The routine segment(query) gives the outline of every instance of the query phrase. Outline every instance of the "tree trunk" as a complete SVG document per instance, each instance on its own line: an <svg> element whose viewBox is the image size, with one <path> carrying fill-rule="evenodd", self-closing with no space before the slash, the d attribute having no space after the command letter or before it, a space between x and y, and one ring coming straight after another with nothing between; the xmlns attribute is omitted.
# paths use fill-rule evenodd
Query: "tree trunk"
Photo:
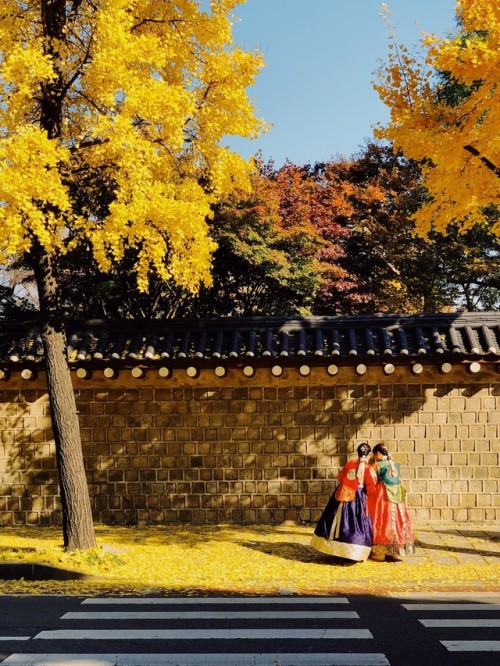
<svg viewBox="0 0 500 666"><path fill-rule="evenodd" d="M42 324L42 337L45 355L48 390L56 452L62 506L64 547L69 550L85 550L96 546L88 486L86 477L75 398L66 352L66 338L63 321L59 315L58 291L50 257L45 249L36 243L32 254L39 295Z"/></svg>
<svg viewBox="0 0 500 666"><path fill-rule="evenodd" d="M75 398L66 353L66 339L63 322L60 314L58 288L53 268L53 258L35 236L32 247L32 258L39 295L48 389L60 482L60 489L62 505L64 546L69 550L86 550L96 545L77 414ZM42 0L40 7L40 17L45 38L44 53L52 59L56 74L55 78L41 85L40 116L40 125L47 133L48 138L57 140L61 137L65 83L63 72L59 68L59 47L66 40L67 0Z"/></svg>

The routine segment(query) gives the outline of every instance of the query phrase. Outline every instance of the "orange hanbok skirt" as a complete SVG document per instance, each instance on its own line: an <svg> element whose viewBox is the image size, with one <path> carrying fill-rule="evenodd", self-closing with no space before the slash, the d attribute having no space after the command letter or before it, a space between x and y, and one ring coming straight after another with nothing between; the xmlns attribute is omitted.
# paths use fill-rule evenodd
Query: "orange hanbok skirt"
<svg viewBox="0 0 500 666"><path fill-rule="evenodd" d="M375 492L367 498L368 510L372 520L373 528L373 544L389 546L393 552L400 555L411 554L414 550L414 536L405 501L395 502L389 500L384 483L378 483Z"/></svg>

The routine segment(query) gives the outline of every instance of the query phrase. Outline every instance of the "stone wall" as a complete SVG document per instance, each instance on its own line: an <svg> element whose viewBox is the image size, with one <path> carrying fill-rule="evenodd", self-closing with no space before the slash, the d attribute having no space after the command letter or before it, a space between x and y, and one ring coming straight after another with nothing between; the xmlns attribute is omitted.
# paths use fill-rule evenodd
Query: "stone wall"
<svg viewBox="0 0 500 666"><path fill-rule="evenodd" d="M121 524L177 522L316 522L335 485L336 474L361 441L385 442L401 465L412 518L419 522L500 520L500 474L499 470L500 384L493 366L484 366L474 378L459 364L445 377L429 366L416 378L407 367L399 367L388 377L377 367L369 368L361 378L352 367L341 368L334 378L323 368L315 368L304 378L295 367L286 369L280 377L274 377L269 369L260 367L250 379L238 368L231 368L225 378L219 378L207 368L195 379L178 369L167 380L152 369L139 381L123 370L116 379L107 379L97 370L89 381L74 379L92 505L96 522ZM44 376L28 381L14 374L0 385L0 524L59 524L61 519L50 414Z"/></svg>

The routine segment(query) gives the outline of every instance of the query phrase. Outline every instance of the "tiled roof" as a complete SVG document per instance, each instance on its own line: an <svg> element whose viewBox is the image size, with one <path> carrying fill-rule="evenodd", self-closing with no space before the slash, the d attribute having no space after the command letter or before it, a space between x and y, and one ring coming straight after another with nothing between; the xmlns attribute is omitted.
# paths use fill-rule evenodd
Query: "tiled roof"
<svg viewBox="0 0 500 666"><path fill-rule="evenodd" d="M338 362L356 362L360 360L374 364L418 359L422 362L432 362L448 357L465 360L496 359L500 358L500 313L458 313L452 314L394 315L368 316L364 315L292 318L265 317L177 320L154 320L92 321L68 324L68 355L71 365L110 363L119 366L170 364L177 365L193 362L217 361L227 363L239 360L254 360L263 364L280 358L284 364L331 358ZM7 368L22 364L43 364L43 350L38 325L0 325L0 367Z"/></svg>

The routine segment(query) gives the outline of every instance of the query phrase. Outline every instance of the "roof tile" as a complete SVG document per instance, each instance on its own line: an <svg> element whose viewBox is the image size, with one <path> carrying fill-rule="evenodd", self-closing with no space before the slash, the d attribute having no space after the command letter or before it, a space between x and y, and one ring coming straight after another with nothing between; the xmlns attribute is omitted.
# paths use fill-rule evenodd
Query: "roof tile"
<svg viewBox="0 0 500 666"><path fill-rule="evenodd" d="M455 314L393 315L368 316L364 315L291 318L266 317L213 319L94 321L68 323L68 358L71 364L114 362L128 365L160 362L166 359L173 363L177 361L254 359L262 362L279 358L286 362L302 362L306 359L334 358L354 362L364 359L372 363L386 363L389 355L393 362L426 357L428 361L446 356L469 358L500 356L500 313L459 313ZM43 350L39 324L18 324L0 326L0 365L7 367L29 362L43 363Z"/></svg>

